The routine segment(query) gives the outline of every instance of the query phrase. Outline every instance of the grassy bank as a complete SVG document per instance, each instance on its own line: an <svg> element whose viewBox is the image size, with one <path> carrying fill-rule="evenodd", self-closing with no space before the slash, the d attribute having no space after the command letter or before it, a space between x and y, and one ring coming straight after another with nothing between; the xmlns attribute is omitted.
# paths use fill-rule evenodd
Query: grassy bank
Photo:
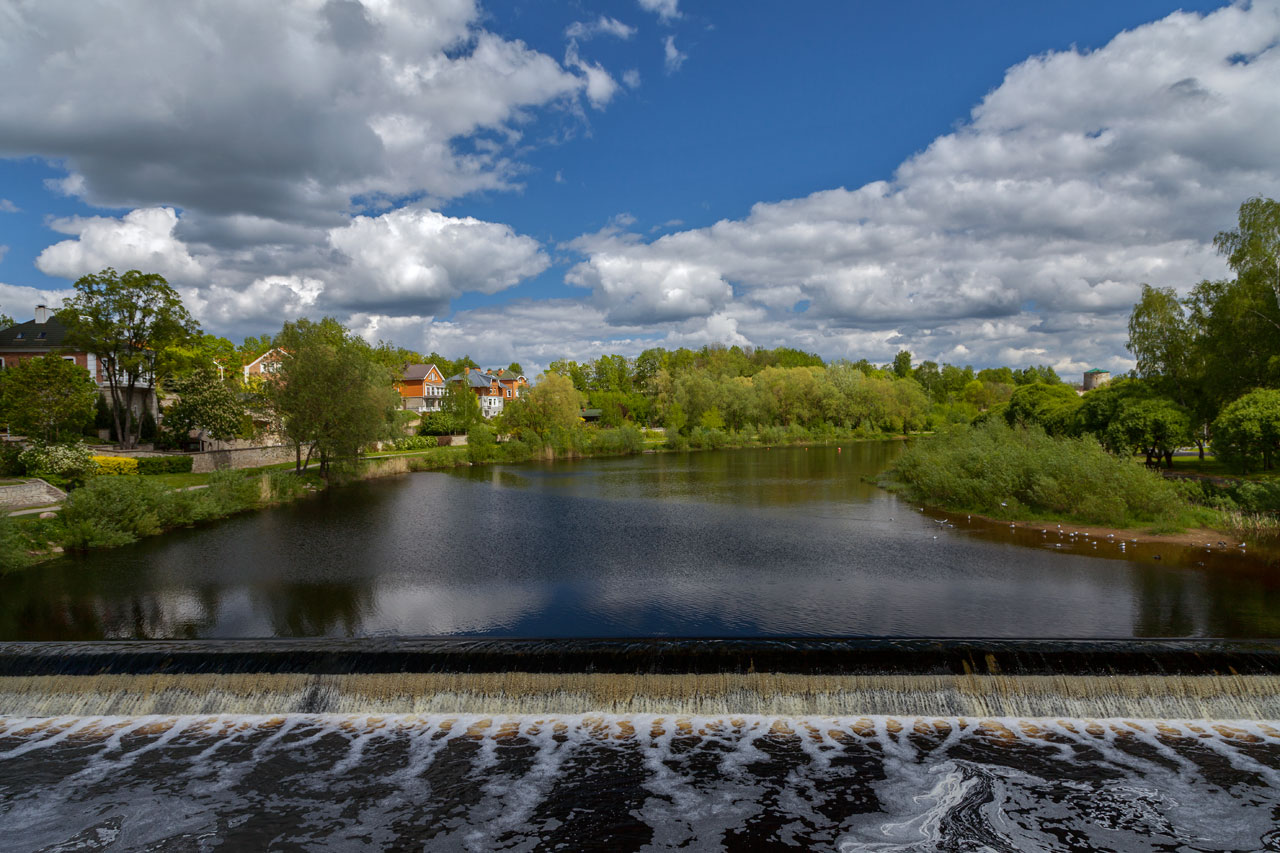
<svg viewBox="0 0 1280 853"><path fill-rule="evenodd" d="M1280 500L1280 486L1242 483L1226 487L1194 481L1171 481L1133 459L1122 459L1107 453L1093 438L1053 438L1038 428L1014 428L996 420L977 426L956 429L910 446L881 481L884 486L925 504L1007 520L1048 520L1121 529L1142 528L1158 533L1173 533L1189 528L1206 527L1253 539L1275 539L1280 531L1272 506Z"/></svg>

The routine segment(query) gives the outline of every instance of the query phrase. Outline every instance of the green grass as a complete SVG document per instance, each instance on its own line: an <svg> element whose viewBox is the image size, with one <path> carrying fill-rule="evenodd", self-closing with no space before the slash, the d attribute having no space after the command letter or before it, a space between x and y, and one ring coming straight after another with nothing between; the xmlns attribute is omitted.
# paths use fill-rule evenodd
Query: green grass
<svg viewBox="0 0 1280 853"><path fill-rule="evenodd" d="M184 488L197 485L207 485L210 477L208 473L177 473L171 474L139 475L142 479L157 483L171 489Z"/></svg>

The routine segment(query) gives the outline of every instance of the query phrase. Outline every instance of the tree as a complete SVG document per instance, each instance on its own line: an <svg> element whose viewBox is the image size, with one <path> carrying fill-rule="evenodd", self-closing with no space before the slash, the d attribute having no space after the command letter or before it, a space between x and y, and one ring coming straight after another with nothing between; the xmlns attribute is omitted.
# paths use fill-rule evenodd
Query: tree
<svg viewBox="0 0 1280 853"><path fill-rule="evenodd" d="M466 374L464 369L462 381L449 383L441 400L441 413L449 419L451 429L458 434L466 433L475 425L484 421L477 396L466 380Z"/></svg>
<svg viewBox="0 0 1280 853"><path fill-rule="evenodd" d="M892 368L895 375L899 378L906 378L912 375L911 361L912 357L910 352L906 350L902 350L897 353L893 361Z"/></svg>
<svg viewBox="0 0 1280 853"><path fill-rule="evenodd" d="M505 428L522 436L533 434L544 443L554 430L568 429L580 423L583 395L574 386L571 378L555 373L543 373L525 394L510 403L503 415L503 424Z"/></svg>
<svg viewBox="0 0 1280 853"><path fill-rule="evenodd" d="M75 295L64 302L56 317L67 329L66 345L94 354L106 375L112 400L117 433L126 449L137 445L140 423L135 421L133 405L140 391L144 401L149 400L159 378L174 369L174 353L189 345L199 328L183 305L180 297L160 275L131 270L121 274L108 267L99 273L84 276L74 283Z"/></svg>
<svg viewBox="0 0 1280 853"><path fill-rule="evenodd" d="M1259 464L1265 470L1273 469L1280 458L1280 390L1263 389L1246 394L1225 407L1213 424L1213 448L1216 456L1246 472Z"/></svg>
<svg viewBox="0 0 1280 853"><path fill-rule="evenodd" d="M164 426L181 441L193 430L202 430L212 438L225 441L234 438L242 429L247 411L239 397L224 381L220 381L216 370L206 367L172 383L172 388L179 396L179 400L164 409Z"/></svg>
<svg viewBox="0 0 1280 853"><path fill-rule="evenodd" d="M79 435L93 420L98 393L96 385L85 369L56 355L50 355L24 360L0 374L0 420L7 420L11 430L48 443L66 440Z"/></svg>
<svg viewBox="0 0 1280 853"><path fill-rule="evenodd" d="M268 383L268 394L279 416L285 435L294 443L297 469L301 470L314 454L319 458L321 473L327 475L334 461L356 459L365 444L394 434L399 397L392 372L378 362L367 343L330 317L317 323L304 319L286 324L275 341L283 353L279 369ZM308 448L305 461L302 457L302 447Z"/></svg>
<svg viewBox="0 0 1280 853"><path fill-rule="evenodd" d="M1191 381L1190 370L1193 342L1193 335L1182 304L1172 288L1154 288L1144 282L1139 302L1134 306L1129 319L1127 348L1133 353L1137 361L1137 374L1144 379L1162 381L1172 390Z"/></svg>
<svg viewBox="0 0 1280 853"><path fill-rule="evenodd" d="M1019 386L1011 395L1008 406L1003 412L1009 426L1039 424L1048 435L1063 436L1074 433L1074 414L1082 402L1073 389L1063 384L1051 385L1040 383Z"/></svg>
<svg viewBox="0 0 1280 853"><path fill-rule="evenodd" d="M1280 300L1280 203L1266 197L1254 197L1243 203L1238 214L1238 228L1216 234L1214 243L1219 252L1227 256L1228 263L1239 277L1254 277L1262 280ZM1263 317L1279 330L1280 324L1271 318Z"/></svg>

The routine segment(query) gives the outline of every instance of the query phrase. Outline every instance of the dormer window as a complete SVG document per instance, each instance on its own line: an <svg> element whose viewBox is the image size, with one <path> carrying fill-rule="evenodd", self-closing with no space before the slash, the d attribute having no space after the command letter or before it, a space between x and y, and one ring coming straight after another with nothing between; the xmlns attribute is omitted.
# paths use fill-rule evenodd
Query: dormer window
<svg viewBox="0 0 1280 853"><path fill-rule="evenodd" d="M25 336L25 332L18 332L15 336L15 340L20 340L24 338Z"/></svg>
<svg viewBox="0 0 1280 853"><path fill-rule="evenodd" d="M46 332L42 331L37 334L37 339L45 339L46 337Z"/></svg>

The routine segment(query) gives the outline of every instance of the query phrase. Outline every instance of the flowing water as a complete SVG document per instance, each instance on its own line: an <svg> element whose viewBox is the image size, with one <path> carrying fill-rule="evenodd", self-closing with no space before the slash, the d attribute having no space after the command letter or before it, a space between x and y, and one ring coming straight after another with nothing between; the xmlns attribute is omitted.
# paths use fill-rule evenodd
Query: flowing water
<svg viewBox="0 0 1280 853"><path fill-rule="evenodd" d="M1058 534L1056 524L1029 530L921 510L870 484L900 450L899 442L872 442L837 448L778 448L484 467L408 475L337 489L309 500L147 540L127 547L64 559L0 578L0 640L353 636L626 637L700 636L1157 637L1280 637L1280 559L1233 543L1191 549Z"/></svg>
<svg viewBox="0 0 1280 853"><path fill-rule="evenodd" d="M1280 730L1261 723L1229 723L866 717L514 716L289 716L11 718L0 723L0 812L6 850L609 850L1041 851L1280 850Z"/></svg>

